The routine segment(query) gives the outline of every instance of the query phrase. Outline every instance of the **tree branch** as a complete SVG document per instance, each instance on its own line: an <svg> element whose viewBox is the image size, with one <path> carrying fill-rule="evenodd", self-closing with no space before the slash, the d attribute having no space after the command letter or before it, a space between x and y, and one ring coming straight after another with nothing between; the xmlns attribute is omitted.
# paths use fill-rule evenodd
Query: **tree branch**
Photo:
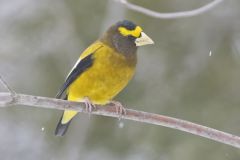
<svg viewBox="0 0 240 160"><path fill-rule="evenodd" d="M210 128L190 122L166 116L129 109L126 109L126 115L122 115L122 118L135 121L152 124L163 126L183 131L207 138L216 141L238 148L240 148L240 137L227 133ZM0 107L6 107L20 105L28 106L33 107L47 108L64 110L67 109L75 110L75 111L87 113L85 110L85 106L84 103L78 102L72 102L59 99L50 98L21 94L16 94L13 98L12 94L4 92L0 92ZM101 106L97 106L97 107L92 113L92 114L118 118L120 116L116 112L115 106L111 105L106 105L105 107Z"/></svg>
<svg viewBox="0 0 240 160"><path fill-rule="evenodd" d="M13 90L12 89L0 75L0 81L4 87L5 88L13 95L14 95L17 93Z"/></svg>
<svg viewBox="0 0 240 160"><path fill-rule="evenodd" d="M116 0L126 6L129 9L146 15L157 18L162 19L172 19L181 18L190 17L202 14L212 9L220 3L224 1L225 0L215 0L207 4L206 5L199 8L193 10L180 12L166 13L162 13L151 10L134 4L128 2L128 0Z"/></svg>

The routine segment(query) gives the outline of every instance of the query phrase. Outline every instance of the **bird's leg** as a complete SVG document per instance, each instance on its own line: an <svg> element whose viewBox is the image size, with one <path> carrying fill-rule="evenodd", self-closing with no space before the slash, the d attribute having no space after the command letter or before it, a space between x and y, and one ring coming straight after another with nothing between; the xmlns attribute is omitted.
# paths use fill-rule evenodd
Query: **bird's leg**
<svg viewBox="0 0 240 160"><path fill-rule="evenodd" d="M116 101L111 101L110 103L114 104L116 108L116 112L119 116L119 120L121 120L122 115L126 115L126 110L122 104L120 102Z"/></svg>
<svg viewBox="0 0 240 160"><path fill-rule="evenodd" d="M88 97L85 97L84 100L85 105L86 109L85 107L86 111L86 112L91 113L93 109L97 109L96 108L95 104L92 103Z"/></svg>

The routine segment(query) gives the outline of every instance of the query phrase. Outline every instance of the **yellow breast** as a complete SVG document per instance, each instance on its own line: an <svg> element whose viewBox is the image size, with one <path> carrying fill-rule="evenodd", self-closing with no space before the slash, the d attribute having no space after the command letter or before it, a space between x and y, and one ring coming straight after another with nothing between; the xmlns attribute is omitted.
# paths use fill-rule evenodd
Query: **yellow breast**
<svg viewBox="0 0 240 160"><path fill-rule="evenodd" d="M132 78L135 71L136 61L136 56L130 58L126 57L122 54L118 53L113 49L99 42L98 42L92 47L90 45L89 49L95 47L100 45L101 46L93 55L93 65L85 71L69 86L68 91L68 100L77 101L82 101L84 97L88 97L94 104L106 104L116 96L128 83L131 78ZM80 58L85 57L88 51L86 50Z"/></svg>

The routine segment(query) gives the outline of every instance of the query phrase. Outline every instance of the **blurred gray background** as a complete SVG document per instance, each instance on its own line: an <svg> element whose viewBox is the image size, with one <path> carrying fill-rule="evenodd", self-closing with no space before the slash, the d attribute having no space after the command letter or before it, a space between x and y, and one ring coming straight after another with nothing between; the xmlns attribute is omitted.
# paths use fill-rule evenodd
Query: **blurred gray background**
<svg viewBox="0 0 240 160"><path fill-rule="evenodd" d="M134 78L128 86L116 99L133 109L162 114L191 121L235 134L240 136L240 12L240 0L226 0L214 9L202 15L189 18L166 20L156 19L127 9L122 5L113 0L64 1L46 0L37 1L31 0L0 0L0 74L16 92L41 96L54 97L61 84L83 50L100 36L111 24L123 19L129 19L140 25L149 36L155 41L155 45L150 45L139 49L137 72ZM30 160L47 159L51 160L100 159L106 160L110 159L139 160L143 159L160 160L200 160L204 159L215 160L240 160L240 151L232 147L183 132L158 126L123 120L119 122L117 119L91 115L90 119L87 114L79 114L72 123L65 137L61 138L54 136L55 127L61 115L61 111L57 110L25 107L0 108L0 160L13 160L17 159ZM137 4L162 12L173 12L194 9L210 2L210 0L147 0L149 1L139 0ZM213 56L208 56L211 50ZM118 125L123 124L123 129ZM4 91L2 85L0 91Z"/></svg>

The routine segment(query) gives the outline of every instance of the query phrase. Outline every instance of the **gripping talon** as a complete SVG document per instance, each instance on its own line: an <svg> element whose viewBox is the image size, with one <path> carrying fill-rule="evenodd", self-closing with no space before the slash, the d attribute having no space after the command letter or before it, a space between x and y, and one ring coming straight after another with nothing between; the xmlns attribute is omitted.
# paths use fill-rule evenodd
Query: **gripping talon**
<svg viewBox="0 0 240 160"><path fill-rule="evenodd" d="M95 104L92 103L88 97L86 97L84 98L85 108L86 112L90 113L94 110L92 109L96 109L96 108Z"/></svg>
<svg viewBox="0 0 240 160"><path fill-rule="evenodd" d="M115 101L111 101L111 103L115 105L116 111L116 113L120 116L118 117L120 121L122 117L124 115L126 115L126 110L123 105L119 102Z"/></svg>

